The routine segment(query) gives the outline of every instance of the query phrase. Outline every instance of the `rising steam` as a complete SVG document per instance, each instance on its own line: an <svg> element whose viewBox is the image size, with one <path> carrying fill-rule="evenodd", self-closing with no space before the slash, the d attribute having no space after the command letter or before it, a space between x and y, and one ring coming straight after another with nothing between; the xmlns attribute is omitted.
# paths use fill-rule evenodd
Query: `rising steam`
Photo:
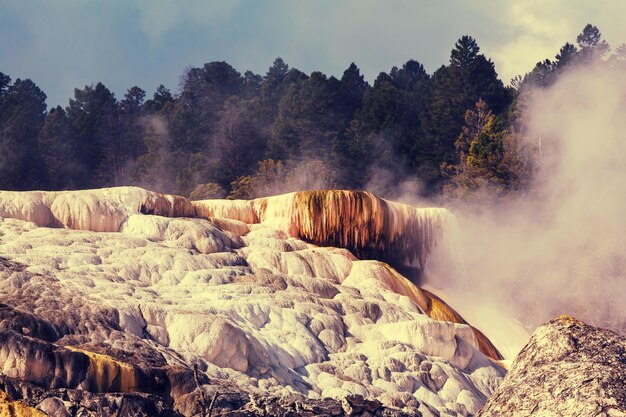
<svg viewBox="0 0 626 417"><path fill-rule="evenodd" d="M565 74L550 88L533 92L527 122L528 138L540 148L540 167L534 191L516 201L481 208L480 214L475 210L456 210L463 236L466 268L474 292L496 297L504 308L514 307L516 316L530 327L560 314L569 314L594 324L626 332L626 214L626 73L605 65L575 69Z"/></svg>

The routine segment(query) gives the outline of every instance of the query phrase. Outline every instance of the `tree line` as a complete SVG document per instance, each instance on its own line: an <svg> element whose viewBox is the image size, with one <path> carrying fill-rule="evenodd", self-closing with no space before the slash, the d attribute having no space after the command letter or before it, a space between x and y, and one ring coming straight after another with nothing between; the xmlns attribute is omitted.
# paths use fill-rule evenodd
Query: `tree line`
<svg viewBox="0 0 626 417"><path fill-rule="evenodd" d="M277 57L264 76L248 71L242 74L226 62L213 62L185 69L178 91L173 92L161 85L149 99L139 86L130 87L120 100L102 83L76 89L66 108L59 106L47 110L45 93L31 80L12 79L0 71L0 190L57 190L136 185L197 198L247 198L305 188L336 188L363 189L377 183L382 194L407 178L421 183L421 193L462 197L486 189L500 195L524 191L533 177L535 148L524 137L524 115L530 91L550 86L564 71L595 60L604 65L626 65L626 45L611 52L597 27L587 24L574 44L566 43L553 60L541 61L527 75L515 77L507 87L498 77L493 62L482 54L475 38L463 35L452 48L449 62L430 74L414 59L379 75L370 86L354 62L338 78L315 71L307 75Z"/></svg>

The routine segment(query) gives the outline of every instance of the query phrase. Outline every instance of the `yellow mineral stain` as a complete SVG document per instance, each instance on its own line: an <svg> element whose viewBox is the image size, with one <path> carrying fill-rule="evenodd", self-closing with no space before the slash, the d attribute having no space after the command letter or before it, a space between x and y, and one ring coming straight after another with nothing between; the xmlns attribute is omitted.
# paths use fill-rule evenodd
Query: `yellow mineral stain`
<svg viewBox="0 0 626 417"><path fill-rule="evenodd" d="M497 361L505 358L501 354L488 338L479 330L468 323L455 311L441 299L435 295L423 289L419 289L429 298L429 304L426 313L433 319L468 325L472 328L478 344L480 351L487 356Z"/></svg>
<svg viewBox="0 0 626 417"><path fill-rule="evenodd" d="M36 409L25 404L21 401L16 401L9 397L9 395L2 391L0 391L0 417L46 417L46 414Z"/></svg>
<svg viewBox="0 0 626 417"><path fill-rule="evenodd" d="M430 208L422 209L381 199L373 194L361 191L329 190L299 192L278 196L255 200L255 205L262 223L268 220L269 224L278 217L288 220L289 232L292 236L322 246L335 246L348 249L361 258L372 257L402 262L418 262L423 269L427 257L441 235L444 223L448 220L449 214L446 209Z"/></svg>
<svg viewBox="0 0 626 417"><path fill-rule="evenodd" d="M413 283L386 264L385 266L390 271L391 282L385 282L386 286L391 290L399 294L407 296L411 299L431 318L436 320L469 325L472 329L476 338L480 352L497 361L504 359L498 350L482 332L472 326L460 315L440 298L428 291L414 285Z"/></svg>
<svg viewBox="0 0 626 417"><path fill-rule="evenodd" d="M580 324L584 324L581 321L575 318L568 315L560 315L557 319L557 320L565 322Z"/></svg>
<svg viewBox="0 0 626 417"><path fill-rule="evenodd" d="M420 208L385 200L365 191L331 190L318 190L316 191L302 191L251 200L205 200L192 202L199 216L203 217L235 219L248 224L261 223L287 232L291 236L321 246L334 246L347 249L361 259L375 259L401 263L418 264L423 269L429 254L442 236L451 217L450 213L444 208Z"/></svg>
<svg viewBox="0 0 626 417"><path fill-rule="evenodd" d="M251 200L206 200L193 202L200 217L221 217L243 221L248 224L261 223L283 230L293 237L321 246L332 246L346 248L362 259L382 259L386 261L416 263L423 269L427 258L436 243L443 234L443 230L450 217L448 210L437 208L418 208L385 200L368 192L340 190L321 190L296 192Z"/></svg>
<svg viewBox="0 0 626 417"><path fill-rule="evenodd" d="M73 351L80 352L88 356L90 361L87 373L87 377L91 385L91 390L95 392L132 392L137 391L137 386L138 378L136 369L132 366L126 363L118 361L107 355L101 354L70 346L66 346L66 348Z"/></svg>

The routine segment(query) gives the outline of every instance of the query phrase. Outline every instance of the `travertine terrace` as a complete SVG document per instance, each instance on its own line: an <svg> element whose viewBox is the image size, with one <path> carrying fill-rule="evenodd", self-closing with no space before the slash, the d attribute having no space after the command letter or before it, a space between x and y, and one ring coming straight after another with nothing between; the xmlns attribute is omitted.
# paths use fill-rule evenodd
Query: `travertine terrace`
<svg viewBox="0 0 626 417"><path fill-rule="evenodd" d="M0 293L2 297L0 367L6 402L20 400L20 407L32 407L53 416L81 408L93 415L117 415L122 409L145 415L199 415L218 391L214 412L245 410L251 415L262 415L266 403L282 398L281 412L290 407L336 407L347 416L359 401L375 400L363 409L375 415L415 415L468 415L478 411L506 373L495 360L501 358L495 347L440 298L419 288L379 259L402 259L426 266L427 255L444 229L448 213L440 209L418 209L389 202L367 193L336 191L297 193L249 201L210 200L198 202L130 187L68 192L0 192Z"/></svg>

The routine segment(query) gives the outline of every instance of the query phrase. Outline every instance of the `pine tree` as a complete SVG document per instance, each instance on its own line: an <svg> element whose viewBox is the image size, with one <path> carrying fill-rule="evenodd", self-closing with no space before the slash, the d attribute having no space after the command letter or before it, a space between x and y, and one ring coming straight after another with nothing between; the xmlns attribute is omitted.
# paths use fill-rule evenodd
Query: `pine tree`
<svg viewBox="0 0 626 417"><path fill-rule="evenodd" d="M290 69L288 65L284 62L282 58L278 57L274 61L265 76L262 83L256 103L256 111L259 124L267 129L269 134L270 127L278 115L278 108L280 101L289 88L293 84L297 84L309 77L295 69Z"/></svg>
<svg viewBox="0 0 626 417"><path fill-rule="evenodd" d="M269 143L269 156L283 160L315 157L321 159L330 159L333 139L348 126L350 116L347 112L340 93L340 81L333 77L329 78L319 72L313 72L309 78L302 81L300 85L292 84L281 100L279 107L279 114L273 125L272 136Z"/></svg>
<svg viewBox="0 0 626 417"><path fill-rule="evenodd" d="M127 164L136 160L141 154L145 153L145 147L142 138L143 128L140 121L144 114L144 101L146 93L142 88L135 86L127 90L124 97L120 102L119 108L120 112L120 116L121 144L125 155L122 163ZM123 172L124 179L127 179L129 172Z"/></svg>
<svg viewBox="0 0 626 417"><path fill-rule="evenodd" d="M74 96L66 110L68 116L76 134L78 146L78 153L87 173L78 186L82 187L96 187L118 185L122 183L121 172L123 165L123 149L121 145L118 103L113 93L101 83L94 85L87 86L83 89L75 89Z"/></svg>
<svg viewBox="0 0 626 417"><path fill-rule="evenodd" d="M250 173L258 160L262 157L264 150L264 143L254 123L251 119L247 102L237 97L231 97L225 104L216 127L213 139L213 150L212 155L215 159L215 170L214 179L226 186L239 177Z"/></svg>
<svg viewBox="0 0 626 417"><path fill-rule="evenodd" d="M44 164L46 176L46 181L45 188L52 190L75 189L80 183L82 178L86 175L85 168L80 162L75 131L66 113L62 107L58 106L55 108L51 109L46 118L43 126L39 133L38 139L39 147Z"/></svg>
<svg viewBox="0 0 626 417"><path fill-rule="evenodd" d="M263 83L263 77L250 71L246 71L243 76L242 97L247 99L251 99L255 97L259 94L261 87Z"/></svg>
<svg viewBox="0 0 626 417"><path fill-rule="evenodd" d="M458 134L463 124L465 111L481 98L497 113L501 113L508 105L511 98L509 93L498 78L493 63L481 54L477 42L470 36L463 36L457 42L450 56L450 65L437 70L434 75L433 103L429 113L425 119L427 140L424 145L422 158L419 162L431 174L425 179L436 182L439 178L438 169L440 163L454 163L457 157L454 146Z"/></svg>
<svg viewBox="0 0 626 417"><path fill-rule="evenodd" d="M346 108L346 112L352 116L356 110L361 105L364 93L366 92L369 86L364 77L360 72L359 68L353 63L344 71L344 72L340 81L339 89Z"/></svg>
<svg viewBox="0 0 626 417"><path fill-rule="evenodd" d="M580 56L583 61L589 61L598 60L604 57L610 49L608 43L602 39L602 35L597 27L588 23L579 35L578 35L576 39L580 49Z"/></svg>
<svg viewBox="0 0 626 417"><path fill-rule="evenodd" d="M512 191L523 191L530 182L532 174L532 150L524 144L524 139L521 135L505 129L501 119L492 113L484 101L479 100L473 108L467 110L465 117L465 124L456 142L458 163L454 165L444 165L443 172L449 179L444 188L445 196L464 199L478 196L484 199L486 193L493 197L503 196Z"/></svg>
<svg viewBox="0 0 626 417"><path fill-rule="evenodd" d="M40 187L45 180L37 140L38 135L46 117L46 96L40 88L29 79L22 80L18 78L10 85L10 78L1 75L0 80L1 107L0 118L0 189L9 189L26 190Z"/></svg>
<svg viewBox="0 0 626 417"><path fill-rule="evenodd" d="M556 56L556 60L555 65L559 70L564 68L573 62L574 62L578 54L578 49L571 43L567 42L560 50Z"/></svg>
<svg viewBox="0 0 626 417"><path fill-rule="evenodd" d="M176 103L171 120L171 132L174 138L174 145L176 149L189 154L207 151L211 136L221 110L226 100L233 95L238 96L242 94L243 80L239 72L225 62L213 62L205 64L202 68L188 68L183 79L181 94Z"/></svg>
<svg viewBox="0 0 626 417"><path fill-rule="evenodd" d="M156 113L162 110L165 106L174 102L174 98L169 90L165 86L161 84L157 89L153 95L152 99L146 101L144 105L144 109L147 113L152 114Z"/></svg>
<svg viewBox="0 0 626 417"><path fill-rule="evenodd" d="M0 97L2 97L5 93L11 83L11 78L7 75L1 72L0 73Z"/></svg>

